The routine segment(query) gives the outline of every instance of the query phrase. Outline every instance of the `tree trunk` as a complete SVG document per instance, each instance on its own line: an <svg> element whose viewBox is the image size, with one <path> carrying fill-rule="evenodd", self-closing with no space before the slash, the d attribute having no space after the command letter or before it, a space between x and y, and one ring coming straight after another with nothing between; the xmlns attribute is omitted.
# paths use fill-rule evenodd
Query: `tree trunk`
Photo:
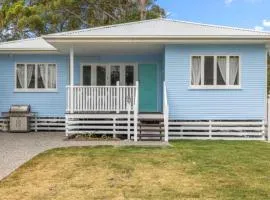
<svg viewBox="0 0 270 200"><path fill-rule="evenodd" d="M146 0L139 0L141 12L140 17L141 20L145 20L146 18L146 12L145 8L146 4Z"/></svg>

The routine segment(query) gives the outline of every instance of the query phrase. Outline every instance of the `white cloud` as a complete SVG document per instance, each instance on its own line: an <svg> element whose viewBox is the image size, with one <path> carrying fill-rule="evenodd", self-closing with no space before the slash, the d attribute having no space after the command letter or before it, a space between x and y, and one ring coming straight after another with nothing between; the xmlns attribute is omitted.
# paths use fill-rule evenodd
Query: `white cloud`
<svg viewBox="0 0 270 200"><path fill-rule="evenodd" d="M270 27L270 20L263 20L262 24L263 24L264 27Z"/></svg>
<svg viewBox="0 0 270 200"><path fill-rule="evenodd" d="M255 3L262 2L262 0L242 0L242 1L251 3ZM224 0L224 1L226 5L230 5L237 0ZM241 0L239 0L239 1L240 1Z"/></svg>
<svg viewBox="0 0 270 200"><path fill-rule="evenodd" d="M234 0L225 0L225 4L227 5L230 5Z"/></svg>
<svg viewBox="0 0 270 200"><path fill-rule="evenodd" d="M256 26L253 28L257 31L263 31L264 29L264 27L260 26Z"/></svg>
<svg viewBox="0 0 270 200"><path fill-rule="evenodd" d="M258 31L262 31L269 30L270 26L270 19L266 19L262 20L261 24L254 27L254 29Z"/></svg>

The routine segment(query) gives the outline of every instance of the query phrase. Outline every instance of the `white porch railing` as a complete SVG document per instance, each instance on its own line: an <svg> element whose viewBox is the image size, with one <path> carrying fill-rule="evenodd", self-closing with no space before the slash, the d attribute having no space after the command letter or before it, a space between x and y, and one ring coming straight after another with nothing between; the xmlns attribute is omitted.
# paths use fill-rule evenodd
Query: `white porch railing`
<svg viewBox="0 0 270 200"><path fill-rule="evenodd" d="M116 85L118 86L67 86L67 112L71 113L78 112L116 112L118 113L123 111L127 112L129 108L128 106L130 102L131 111L134 111L135 97L138 90L138 86L122 86Z"/></svg>

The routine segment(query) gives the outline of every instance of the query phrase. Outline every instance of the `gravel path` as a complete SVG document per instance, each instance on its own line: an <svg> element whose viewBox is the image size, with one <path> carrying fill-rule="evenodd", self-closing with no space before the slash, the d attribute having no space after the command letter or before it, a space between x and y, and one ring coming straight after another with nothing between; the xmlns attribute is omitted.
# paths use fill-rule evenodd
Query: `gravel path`
<svg viewBox="0 0 270 200"><path fill-rule="evenodd" d="M64 141L64 133L4 133L0 133L0 180L7 176L21 165L43 151L59 147L82 146L96 146L103 145L124 146L128 146L132 145L137 146L162 146L167 145L167 143L157 142L139 142L137 143L125 141Z"/></svg>

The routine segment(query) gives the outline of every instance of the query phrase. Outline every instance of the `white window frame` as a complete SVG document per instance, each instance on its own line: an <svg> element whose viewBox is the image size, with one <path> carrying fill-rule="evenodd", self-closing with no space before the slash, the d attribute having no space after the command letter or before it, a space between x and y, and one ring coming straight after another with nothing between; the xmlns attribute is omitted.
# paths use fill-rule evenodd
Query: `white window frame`
<svg viewBox="0 0 270 200"><path fill-rule="evenodd" d="M138 82L138 63L81 63L80 66L80 85L83 86L83 67L87 65L91 66L91 86L96 86L96 70L97 66L105 66L106 68L106 86L110 86L111 81L110 78L111 67L109 66L120 66L120 85L125 86L125 66L134 66L134 86L136 83L137 80Z"/></svg>
<svg viewBox="0 0 270 200"><path fill-rule="evenodd" d="M56 63L46 63L28 62L16 62L14 68L14 84L15 82L14 89L15 87L14 92L51 92L57 92L58 84L57 77L58 79L58 67ZM25 85L27 82L27 71L26 66L29 65L35 65L35 88L21 88L17 88L17 65L21 65L19 64L24 65L25 75ZM46 81L45 88L38 88L37 85L37 77L38 73L37 68L38 65L42 65L42 64L46 66ZM56 88L48 88L48 81L47 83L48 77L48 67L50 64L53 65L55 65L56 69ZM26 85L24 86L26 87Z"/></svg>
<svg viewBox="0 0 270 200"><path fill-rule="evenodd" d="M242 67L241 55L237 54L195 54L190 56L190 64L189 83L189 89L241 89L242 87L241 81L242 69L241 71ZM238 79L239 84L237 85L217 85L217 57L226 57L227 62L226 63L226 83L230 82L229 81L229 59L231 56L235 56L239 57L239 81ZM201 57L201 80L204 84L204 58L208 56L210 56L214 57L214 84L212 85L192 85L192 58L198 56L196 57Z"/></svg>

